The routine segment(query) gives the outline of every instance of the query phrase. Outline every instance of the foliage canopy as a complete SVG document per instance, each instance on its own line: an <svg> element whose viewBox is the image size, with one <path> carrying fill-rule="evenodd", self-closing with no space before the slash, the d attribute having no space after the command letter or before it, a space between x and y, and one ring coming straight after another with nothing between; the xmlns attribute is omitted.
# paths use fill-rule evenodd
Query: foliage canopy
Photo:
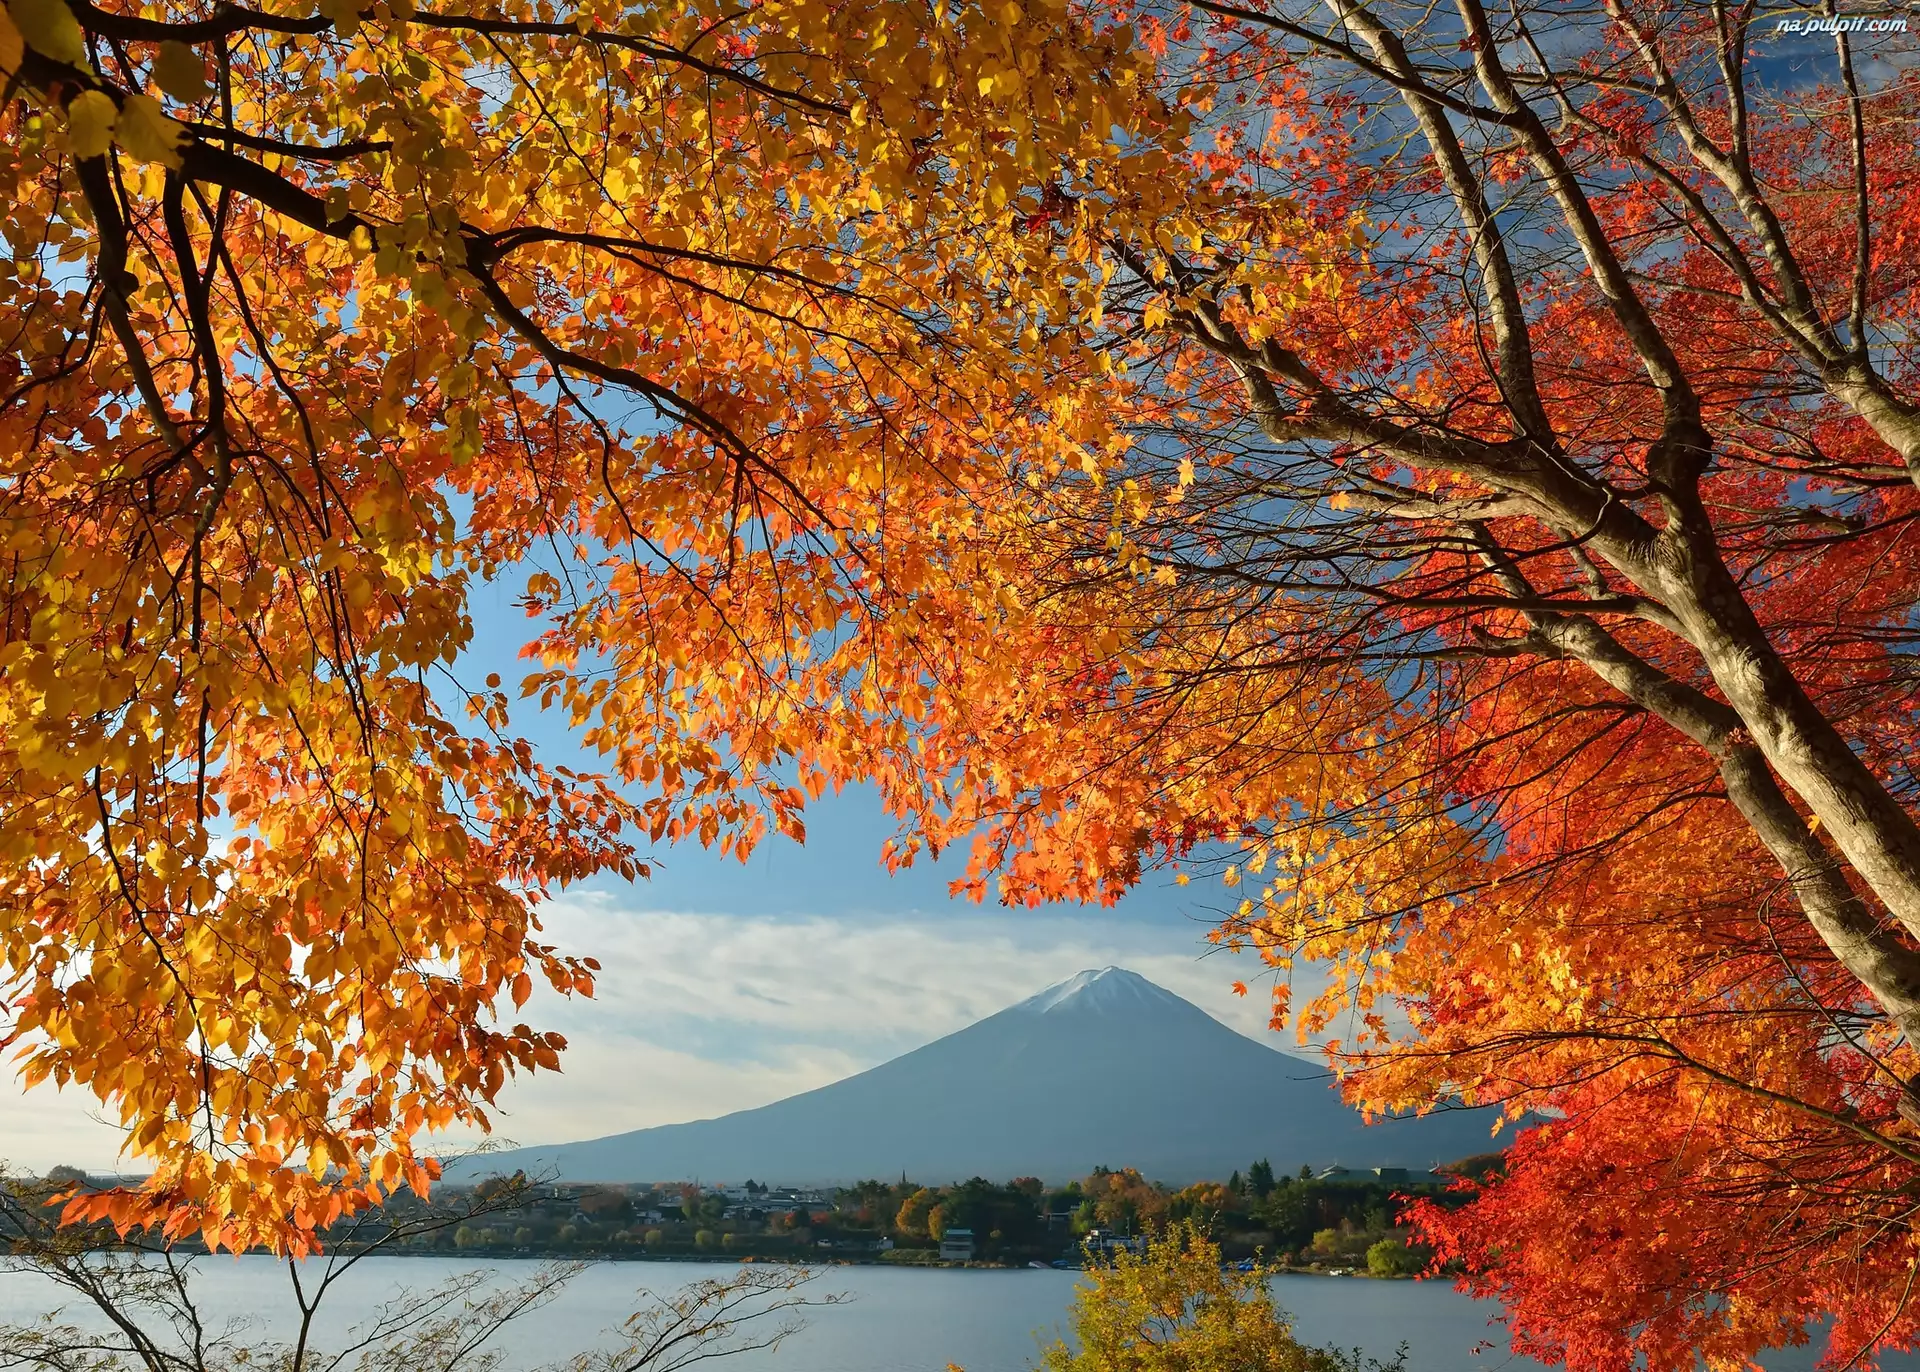
<svg viewBox="0 0 1920 1372"><path fill-rule="evenodd" d="M485 11L335 0L300 15L171 0L136 12L72 0L8 0L0 403L6 1042L119 1111L155 1183L75 1210L299 1247L314 1224L424 1172L417 1133L483 1115L509 1072L555 1065L556 1037L491 1017L540 978L585 992L595 969L540 941L538 901L565 881L642 869L642 841L687 837L741 852L831 786L871 779L902 823L889 860L971 842L970 893L1018 903L1113 899L1157 863L1222 878L1221 937L1272 966L1277 1016L1331 1036L1354 1098L1379 1111L1469 1100L1553 1112L1457 1210L1425 1212L1425 1237L1508 1304L1523 1348L1590 1367L1735 1365L1830 1313L1837 1361L1912 1341L1920 1105L1920 844L1913 757L1920 381L1914 368L1916 77L1859 61L1845 32L1810 77L1770 56L1763 4L1113 4L775 0L746 7L517 0ZM610 762L605 779L545 767L511 731L509 687L454 679L477 579L523 578L533 661L519 695L565 714Z"/></svg>

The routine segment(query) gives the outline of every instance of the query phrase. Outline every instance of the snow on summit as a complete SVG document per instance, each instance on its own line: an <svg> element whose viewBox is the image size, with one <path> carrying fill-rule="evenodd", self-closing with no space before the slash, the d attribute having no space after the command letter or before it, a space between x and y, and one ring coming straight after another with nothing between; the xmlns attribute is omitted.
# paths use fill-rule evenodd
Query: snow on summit
<svg viewBox="0 0 1920 1372"><path fill-rule="evenodd" d="M1115 965L1099 969L1082 971L1015 1006L1014 1010L1042 1014L1068 1011L1120 1012L1140 1009L1149 1005L1189 1004L1136 973Z"/></svg>

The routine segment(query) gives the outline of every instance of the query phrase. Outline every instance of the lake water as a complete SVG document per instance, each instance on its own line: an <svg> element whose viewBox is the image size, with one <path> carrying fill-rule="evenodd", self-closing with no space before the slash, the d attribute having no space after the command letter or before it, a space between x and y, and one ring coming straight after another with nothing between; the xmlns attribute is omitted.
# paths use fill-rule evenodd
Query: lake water
<svg viewBox="0 0 1920 1372"><path fill-rule="evenodd" d="M813 1290L847 1293L849 1302L810 1312L808 1327L776 1350L726 1359L723 1372L942 1372L952 1362L971 1372L1024 1372L1035 1364L1040 1346L1061 1334L1079 1273L1048 1270L918 1270L855 1266L825 1269ZM1407 1343L1409 1372L1518 1372L1541 1365L1508 1354L1493 1306L1465 1298L1445 1284L1289 1275L1276 1280L1276 1289L1303 1342L1355 1347L1385 1358ZM581 1272L554 1302L499 1336L510 1369L532 1369L588 1347L634 1309L637 1288L663 1294L733 1269L715 1263L651 1262L598 1264ZM317 1345L339 1347L345 1330L406 1290L423 1290L462 1272L489 1266L506 1282L532 1275L533 1263L473 1263L426 1257L368 1259L346 1274L323 1305ZM196 1263L196 1290L210 1326L249 1320L269 1340L289 1331L286 1268L262 1257L221 1257ZM98 1326L98 1319L37 1274L0 1270L0 1324L35 1319L62 1303L69 1323ZM1770 1372L1802 1372L1816 1361L1809 1350L1791 1350L1767 1361ZM1920 1368L1920 1360L1888 1359L1887 1372Z"/></svg>

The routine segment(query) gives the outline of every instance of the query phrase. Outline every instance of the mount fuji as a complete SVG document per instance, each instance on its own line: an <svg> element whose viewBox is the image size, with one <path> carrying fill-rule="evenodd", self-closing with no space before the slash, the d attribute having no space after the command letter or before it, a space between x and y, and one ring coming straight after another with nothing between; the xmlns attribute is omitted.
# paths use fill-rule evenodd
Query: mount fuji
<svg viewBox="0 0 1920 1372"><path fill-rule="evenodd" d="M764 1106L711 1119L657 1127L586 1141L486 1154L449 1169L450 1179L521 1169L570 1181L647 1182L693 1179L724 1183L754 1177L790 1184L833 1183L904 1174L924 1182L1034 1175L1053 1182L1084 1175L1098 1165L1134 1168L1169 1184L1218 1177L1265 1156L1282 1172L1309 1165L1428 1167L1490 1149L1491 1111L1446 1111L1367 1124L1339 1096L1319 1064L1265 1047L1134 972L1110 967L1081 973L999 1013L856 1076Z"/></svg>

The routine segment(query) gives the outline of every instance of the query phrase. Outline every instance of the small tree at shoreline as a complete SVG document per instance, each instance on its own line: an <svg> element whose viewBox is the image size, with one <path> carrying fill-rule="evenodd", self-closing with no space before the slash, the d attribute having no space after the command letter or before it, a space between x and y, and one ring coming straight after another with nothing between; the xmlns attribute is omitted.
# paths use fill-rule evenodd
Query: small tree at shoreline
<svg viewBox="0 0 1920 1372"><path fill-rule="evenodd" d="M1404 1350L1389 1364L1348 1351L1310 1347L1299 1342L1271 1292L1272 1269L1255 1263L1248 1271L1223 1266L1219 1247L1191 1222L1166 1227L1149 1239L1144 1254L1119 1253L1111 1266L1092 1270L1090 1284L1078 1292L1072 1314L1073 1345L1059 1340L1043 1352L1043 1372L1182 1372L1191 1368L1230 1368L1245 1372L1399 1372L1404 1366Z"/></svg>

